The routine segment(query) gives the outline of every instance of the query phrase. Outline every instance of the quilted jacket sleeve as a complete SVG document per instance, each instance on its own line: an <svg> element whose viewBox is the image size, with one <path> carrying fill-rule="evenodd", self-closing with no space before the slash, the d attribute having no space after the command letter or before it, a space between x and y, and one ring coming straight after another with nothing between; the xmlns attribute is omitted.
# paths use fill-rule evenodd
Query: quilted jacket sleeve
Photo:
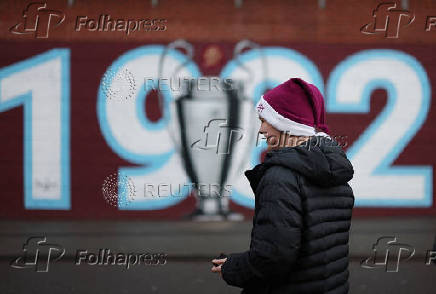
<svg viewBox="0 0 436 294"><path fill-rule="evenodd" d="M293 174L291 179L287 178L283 181L279 180L283 177L279 177L274 181L270 181L262 187L259 187L258 202L259 207L252 230L252 237L249 250L241 253L237 253L229 254L227 260L222 266L222 276L227 284L243 288L261 282L267 282L272 280L285 278L287 273L291 271L297 258L301 242L302 218L302 209L300 193L298 187L296 176Z"/></svg>

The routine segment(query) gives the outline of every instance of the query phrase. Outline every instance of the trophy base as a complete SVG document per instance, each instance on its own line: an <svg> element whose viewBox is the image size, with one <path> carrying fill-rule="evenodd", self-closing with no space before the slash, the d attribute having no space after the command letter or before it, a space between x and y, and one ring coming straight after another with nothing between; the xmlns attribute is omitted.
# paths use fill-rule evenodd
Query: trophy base
<svg viewBox="0 0 436 294"><path fill-rule="evenodd" d="M184 218L193 221L199 221L199 222L203 221L207 222L208 221L242 221L244 220L244 216L242 214L234 212L229 211L222 214L212 213L214 214L208 213L210 214L206 213L200 209L196 209Z"/></svg>
<svg viewBox="0 0 436 294"><path fill-rule="evenodd" d="M239 213L229 211L229 212L224 213L224 216L226 220L231 221L243 221L244 219L244 215Z"/></svg>
<svg viewBox="0 0 436 294"><path fill-rule="evenodd" d="M194 211L184 217L186 220L197 221L221 221L225 220L224 216L220 214L214 213L205 213L202 209L198 208L197 207Z"/></svg>

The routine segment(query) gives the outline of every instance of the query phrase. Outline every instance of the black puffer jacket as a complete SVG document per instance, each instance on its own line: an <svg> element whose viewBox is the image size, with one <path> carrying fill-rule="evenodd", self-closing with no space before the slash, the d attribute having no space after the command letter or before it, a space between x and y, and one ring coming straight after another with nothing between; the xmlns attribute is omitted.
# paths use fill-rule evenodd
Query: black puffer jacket
<svg viewBox="0 0 436 294"><path fill-rule="evenodd" d="M244 172L255 194L255 211L251 236L250 249L246 252L229 254L227 260L222 266L222 278L230 285L243 288L242 294L263 293L279 293L283 294L306 293L314 294L319 293L348 293L349 288L348 253L349 231L354 203L353 191L347 182L352 179L354 171L352 166L338 142L329 138L314 135L309 141L294 147L284 147L267 152L264 162Z"/></svg>

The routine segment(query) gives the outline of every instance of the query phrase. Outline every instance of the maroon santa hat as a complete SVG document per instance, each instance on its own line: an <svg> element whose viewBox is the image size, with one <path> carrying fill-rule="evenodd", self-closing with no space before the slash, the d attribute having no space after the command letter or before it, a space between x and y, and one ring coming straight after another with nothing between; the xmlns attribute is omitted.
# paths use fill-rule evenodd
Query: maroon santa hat
<svg viewBox="0 0 436 294"><path fill-rule="evenodd" d="M304 136L320 135L329 137L329 129L325 122L325 110L323 97L318 88L312 84L306 82L300 78L292 78L287 81L268 91L262 96L256 106L259 116L265 119L270 124L278 130L287 132L291 135ZM318 133L316 129L322 130Z"/></svg>

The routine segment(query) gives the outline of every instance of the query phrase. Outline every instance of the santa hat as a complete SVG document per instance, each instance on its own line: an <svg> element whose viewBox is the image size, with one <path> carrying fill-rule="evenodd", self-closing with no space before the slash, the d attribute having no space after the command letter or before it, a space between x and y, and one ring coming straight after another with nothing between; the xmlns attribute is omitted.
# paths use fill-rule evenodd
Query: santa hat
<svg viewBox="0 0 436 294"><path fill-rule="evenodd" d="M256 106L256 109L260 117L261 117L278 130L287 132L289 135L306 136L319 135L329 137L329 129L325 122L325 115L324 100L322 95L316 86L306 82L300 78L292 78L287 81L268 91L262 96ZM322 130L317 133L316 129Z"/></svg>

